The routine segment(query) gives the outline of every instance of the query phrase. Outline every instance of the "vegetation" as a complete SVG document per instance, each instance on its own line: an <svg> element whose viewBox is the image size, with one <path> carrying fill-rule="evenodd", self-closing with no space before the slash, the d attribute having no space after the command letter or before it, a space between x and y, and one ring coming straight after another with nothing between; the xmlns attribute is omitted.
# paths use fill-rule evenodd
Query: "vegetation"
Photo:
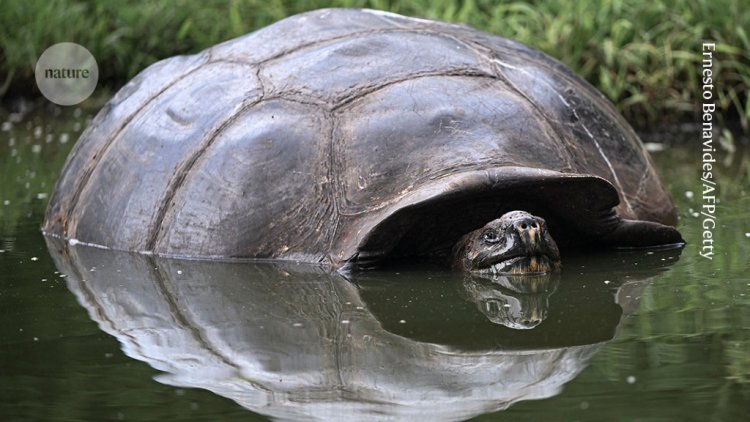
<svg viewBox="0 0 750 422"><path fill-rule="evenodd" d="M145 67L159 59L179 54L195 53L215 43L241 35L295 13L322 7L365 7L468 24L477 28L522 41L546 52L570 66L606 94L636 126L695 118L700 101L701 44L704 39L716 42L715 63L719 111L732 120L739 120L746 131L750 129L750 102L747 93L750 82L750 42L746 28L750 28L750 11L741 0L675 0L667 1L621 0L536 1L452 0L248 0L99 2L78 0L9 0L4 2L0 22L0 97L39 95L34 85L33 69L37 58L46 47L61 41L72 41L84 45L97 58L104 87L113 91Z"/></svg>

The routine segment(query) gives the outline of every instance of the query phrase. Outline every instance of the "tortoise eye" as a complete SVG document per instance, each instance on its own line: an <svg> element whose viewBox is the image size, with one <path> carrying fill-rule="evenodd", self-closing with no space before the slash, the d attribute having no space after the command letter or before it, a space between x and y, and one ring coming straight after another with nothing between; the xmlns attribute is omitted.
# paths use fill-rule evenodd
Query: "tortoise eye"
<svg viewBox="0 0 750 422"><path fill-rule="evenodd" d="M500 239L495 231L488 231L483 234L483 239L486 243L493 244L497 243L501 240Z"/></svg>

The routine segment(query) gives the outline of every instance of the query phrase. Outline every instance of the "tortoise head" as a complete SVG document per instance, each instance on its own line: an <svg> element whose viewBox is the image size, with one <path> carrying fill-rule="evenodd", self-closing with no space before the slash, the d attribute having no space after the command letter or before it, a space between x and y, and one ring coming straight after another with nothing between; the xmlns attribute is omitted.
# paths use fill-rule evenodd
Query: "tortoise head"
<svg viewBox="0 0 750 422"><path fill-rule="evenodd" d="M545 220L523 211L511 211L462 237L453 248L453 266L464 271L493 274L508 274L545 273L559 270L561 266L558 247L548 232Z"/></svg>

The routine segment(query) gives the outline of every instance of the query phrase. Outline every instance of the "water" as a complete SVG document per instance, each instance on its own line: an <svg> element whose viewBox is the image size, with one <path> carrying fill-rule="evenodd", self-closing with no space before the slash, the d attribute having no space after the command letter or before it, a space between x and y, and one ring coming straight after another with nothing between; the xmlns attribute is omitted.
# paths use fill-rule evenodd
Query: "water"
<svg viewBox="0 0 750 422"><path fill-rule="evenodd" d="M369 420L397 419L452 420L709 420L724 421L745 420L750 404L750 224L750 155L747 151L721 152L719 167L720 203L713 261L698 256L701 240L699 152L690 138L652 155L681 212L680 230L689 243L683 250L604 252L564 256L564 273L523 282L510 278L494 283L434 269L402 268L357 274L346 278L302 265L233 264L162 259L45 242L38 229L49 192L68 152L93 111L39 107L22 114L0 113L0 395L0 421L51 420L266 420L270 419Z"/></svg>

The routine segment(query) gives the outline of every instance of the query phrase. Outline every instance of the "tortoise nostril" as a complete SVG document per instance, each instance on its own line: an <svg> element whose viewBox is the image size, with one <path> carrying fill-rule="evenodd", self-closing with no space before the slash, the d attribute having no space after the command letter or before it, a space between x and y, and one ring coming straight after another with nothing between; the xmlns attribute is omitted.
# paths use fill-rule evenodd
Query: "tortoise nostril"
<svg viewBox="0 0 750 422"><path fill-rule="evenodd" d="M514 225L519 232L527 232L531 230L536 230L541 228L541 223L534 219L530 218L525 218L518 221L516 221Z"/></svg>

